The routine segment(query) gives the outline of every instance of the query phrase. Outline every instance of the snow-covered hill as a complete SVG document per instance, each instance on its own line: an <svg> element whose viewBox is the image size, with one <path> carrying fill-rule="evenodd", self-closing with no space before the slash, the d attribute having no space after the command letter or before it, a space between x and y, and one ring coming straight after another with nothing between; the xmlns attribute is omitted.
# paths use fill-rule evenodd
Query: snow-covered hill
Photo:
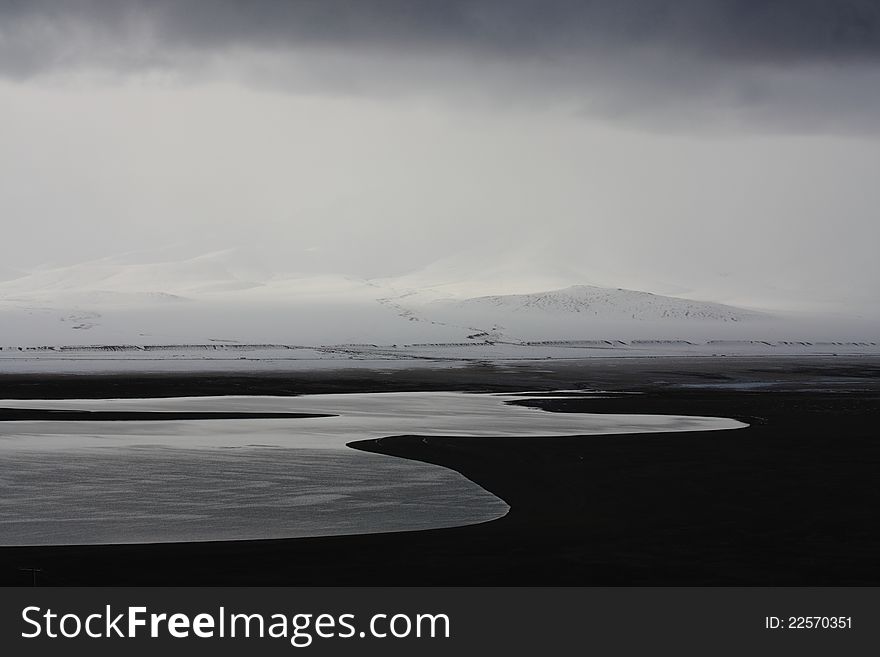
<svg viewBox="0 0 880 657"><path fill-rule="evenodd" d="M281 344L292 345L484 343L553 340L733 340L876 339L876 332L858 329L840 331L841 323L831 319L821 333L809 332L808 325L768 313L705 301L597 285L569 284L586 275L578 270L513 259L480 263L472 257L447 259L403 276L369 280L346 275L297 273L294 257L283 271L251 254L230 250L204 254L134 253L93 261L13 273L0 283L0 345L40 345Z"/></svg>
<svg viewBox="0 0 880 657"><path fill-rule="evenodd" d="M196 296L206 293L231 291L256 287L262 284L261 277L267 277L267 272L257 272L237 263L230 252L218 252L177 260L162 260L140 263L134 256L130 259L115 257L57 267L46 267L0 282L0 298L64 299L69 296L82 298L94 293L98 297L111 294L117 301L124 295L136 296L140 295L174 297Z"/></svg>
<svg viewBox="0 0 880 657"><path fill-rule="evenodd" d="M689 320L733 322L759 318L764 314L720 304L696 301L632 290L600 287L589 285L575 285L563 289L527 294L496 295L475 297L459 301L439 301L435 304L453 304L460 308L496 309L505 313L540 312L550 315L574 313L588 315L604 319L628 319L642 321L655 320Z"/></svg>

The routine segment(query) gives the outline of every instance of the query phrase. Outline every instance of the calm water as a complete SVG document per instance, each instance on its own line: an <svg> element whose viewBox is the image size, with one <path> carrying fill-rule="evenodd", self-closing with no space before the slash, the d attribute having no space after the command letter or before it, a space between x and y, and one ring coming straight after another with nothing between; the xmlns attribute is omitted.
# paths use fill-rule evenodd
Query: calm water
<svg viewBox="0 0 880 657"><path fill-rule="evenodd" d="M735 429L746 425L730 419L675 416L556 414L505 403L524 396L436 392L323 395L296 397L214 397L124 400L0 400L0 408L138 411L226 411L335 413L335 417L283 419L65 422L35 421L0 422L0 545L189 541L297 537L410 530L463 525L496 519L508 511L505 503L451 470L419 462L357 451L345 446L350 441L404 434L478 436L539 436Z"/></svg>

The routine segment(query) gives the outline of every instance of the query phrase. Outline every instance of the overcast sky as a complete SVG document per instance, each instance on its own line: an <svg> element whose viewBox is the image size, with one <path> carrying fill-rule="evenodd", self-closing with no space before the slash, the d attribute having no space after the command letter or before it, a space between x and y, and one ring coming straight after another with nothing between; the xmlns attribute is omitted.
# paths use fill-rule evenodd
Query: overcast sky
<svg viewBox="0 0 880 657"><path fill-rule="evenodd" d="M567 264L625 284L733 287L740 299L767 286L872 305L880 296L880 221L880 4L874 0L348 0L277 1L187 0L0 0L0 268L71 262L181 242L198 251L237 246L261 249L281 268L377 276L403 273L463 250Z"/></svg>

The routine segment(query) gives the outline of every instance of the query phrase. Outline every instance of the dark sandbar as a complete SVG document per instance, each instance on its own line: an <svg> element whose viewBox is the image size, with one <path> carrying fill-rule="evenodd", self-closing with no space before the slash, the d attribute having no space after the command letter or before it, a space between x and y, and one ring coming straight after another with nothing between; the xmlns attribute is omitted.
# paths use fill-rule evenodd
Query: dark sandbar
<svg viewBox="0 0 880 657"><path fill-rule="evenodd" d="M437 463L458 471L509 503L512 511L503 519L476 526L395 534L188 544L0 548L0 583L28 584L31 576L18 568L42 567L40 585L225 584L326 585L339 584L416 585L492 584L511 585L880 585L880 358L650 360L465 368L441 373L405 372L370 377L365 371L240 378L207 377L116 379L81 377L50 381L47 389L61 398L110 389L140 393L174 389L177 394L283 394L398 389L542 390L582 388L642 392L607 398L546 399L526 401L556 412L663 413L733 417L751 425L738 431L548 438L465 438L402 436L353 443L357 449ZM774 381L772 390L696 385L721 382ZM0 377L0 393L18 388L21 382Z"/></svg>

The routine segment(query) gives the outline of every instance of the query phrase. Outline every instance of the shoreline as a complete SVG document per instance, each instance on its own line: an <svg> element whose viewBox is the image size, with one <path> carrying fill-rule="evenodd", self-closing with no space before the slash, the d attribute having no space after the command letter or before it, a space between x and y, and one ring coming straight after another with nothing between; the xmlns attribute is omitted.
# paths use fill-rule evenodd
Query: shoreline
<svg viewBox="0 0 880 657"><path fill-rule="evenodd" d="M817 377L831 371L835 380L849 374L863 379L862 371L875 372L880 368L880 353L842 356L798 356L794 355L681 357L677 356L640 356L591 359L468 362L449 367L442 363L439 367L405 366L399 361L391 361L393 369L356 367L292 371L253 371L87 372L0 372L0 399L88 399L246 395L293 396L309 394L364 392L456 391L463 392L520 392L525 389L550 392L575 387L628 392L680 384L734 381L749 377L785 385L811 384Z"/></svg>
<svg viewBox="0 0 880 657"><path fill-rule="evenodd" d="M880 360L860 358L803 359L793 367L764 358L708 362L584 363L573 365L541 363L543 370L478 367L432 373L417 369L392 378L360 371L289 376L61 377L26 382L20 375L0 375L0 398L17 387L24 395L37 382L48 399L92 395L144 396L147 390L194 394L270 394L299 394L371 387L371 391L431 387L489 392L586 388L638 392L633 395L518 400L556 412L651 413L719 416L740 419L751 426L736 431L525 438L467 438L396 436L350 443L356 449L433 463L455 470L511 505L507 516L487 523L447 529L316 538L216 542L0 548L0 583L27 584L31 575L18 568L42 568L40 585L260 585L427 585L431 584L570 585L864 585L880 583L880 486L874 482L880 465L880 442L875 437L880 411ZM770 384L758 390L711 387L755 381Z"/></svg>

